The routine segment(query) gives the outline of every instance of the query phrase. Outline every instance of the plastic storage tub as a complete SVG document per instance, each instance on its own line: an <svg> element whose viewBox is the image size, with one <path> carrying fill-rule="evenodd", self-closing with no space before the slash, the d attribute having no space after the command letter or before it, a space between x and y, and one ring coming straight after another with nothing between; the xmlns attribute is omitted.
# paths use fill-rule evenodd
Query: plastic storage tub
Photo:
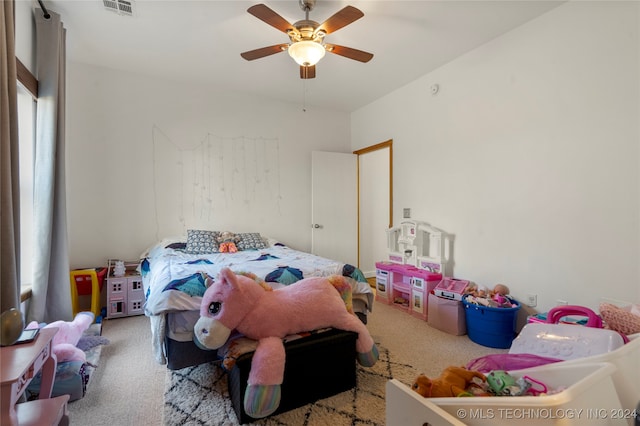
<svg viewBox="0 0 640 426"><path fill-rule="evenodd" d="M620 334L611 330L566 324L531 323L526 324L512 343L509 352L511 354L530 354L564 360L583 359L612 352L624 346L624 341Z"/></svg>
<svg viewBox="0 0 640 426"><path fill-rule="evenodd" d="M565 324L526 324L509 349L509 354L526 353L554 358L565 359L557 365L565 365L606 362L614 364L617 368L612 377L619 398L623 407L628 410L634 410L640 400L640 334L630 335L628 343L624 344L618 334L613 331Z"/></svg>
<svg viewBox="0 0 640 426"><path fill-rule="evenodd" d="M611 352L579 359L564 361L557 364L566 366L580 364L586 364L596 362L605 362L610 363L616 366L616 370L612 374L612 379L620 401L623 408L628 411L634 411L640 402L640 334L636 334L629 336L629 342L621 347ZM629 419L628 425L634 425L633 420Z"/></svg>
<svg viewBox="0 0 640 426"><path fill-rule="evenodd" d="M520 396L449 398L430 398L429 401L456 418L468 425L601 425L627 424L625 413L615 390L612 375L616 370L615 364L607 363L566 364L566 362L510 372L513 376L518 378L526 375L545 384L550 389L563 390L549 395L541 396Z"/></svg>
<svg viewBox="0 0 640 426"><path fill-rule="evenodd" d="M510 347L512 342L516 335L516 327L517 313L520 308L520 304L514 300L512 302L518 306L510 308L487 307L470 303L467 301L466 296L461 300L465 310L467 334L471 340L481 345L494 348L500 348L505 349Z"/></svg>

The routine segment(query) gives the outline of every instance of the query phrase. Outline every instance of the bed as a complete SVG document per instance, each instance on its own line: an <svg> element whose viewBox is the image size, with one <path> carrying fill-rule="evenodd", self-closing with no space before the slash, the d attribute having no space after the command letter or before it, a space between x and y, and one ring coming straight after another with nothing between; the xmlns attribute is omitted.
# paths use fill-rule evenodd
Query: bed
<svg viewBox="0 0 640 426"><path fill-rule="evenodd" d="M219 253L216 231L188 230L187 236L162 240L151 247L141 257L140 269L145 295L145 314L151 319L152 347L156 361L173 370L200 364L220 358L216 352L200 350L193 342L193 326L199 317L199 311L206 276L216 277L221 268L228 267L235 272L252 272L276 289L282 286L293 285L302 278L338 274L346 276L352 287L354 311L364 323L373 306L373 292L361 271L354 266L293 249L273 239L263 237L258 233L238 233L237 247L238 251L234 253Z"/></svg>

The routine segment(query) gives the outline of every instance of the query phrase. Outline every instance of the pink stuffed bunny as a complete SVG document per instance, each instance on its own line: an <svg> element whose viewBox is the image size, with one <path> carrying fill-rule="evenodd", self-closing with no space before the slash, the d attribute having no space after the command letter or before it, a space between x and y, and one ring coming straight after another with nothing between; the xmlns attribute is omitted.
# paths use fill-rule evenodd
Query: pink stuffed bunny
<svg viewBox="0 0 640 426"><path fill-rule="evenodd" d="M42 328L59 328L52 341L52 351L56 356L58 362L73 361L79 361L86 362L86 354L76 346L82 336L84 331L87 330L94 320L94 314L91 312L81 312L76 315L73 321L69 322L61 321L57 321L47 324ZM37 328L37 323L33 322L26 328Z"/></svg>

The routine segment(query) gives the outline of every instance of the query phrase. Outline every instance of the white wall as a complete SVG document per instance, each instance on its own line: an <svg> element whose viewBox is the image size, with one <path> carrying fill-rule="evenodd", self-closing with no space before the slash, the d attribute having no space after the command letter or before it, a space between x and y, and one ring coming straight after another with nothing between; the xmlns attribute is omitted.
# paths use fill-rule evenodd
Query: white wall
<svg viewBox="0 0 640 426"><path fill-rule="evenodd" d="M521 301L529 293L537 294L539 312L554 307L557 299L597 308L601 297L640 302L639 257L639 151L640 131L639 2L570 2L484 45L352 114L351 123L353 150L384 140L394 140L394 216L399 223L403 207L412 207L412 218L426 221L455 235L454 275L491 287L497 283L506 283ZM438 83L441 91L432 97L429 88Z"/></svg>
<svg viewBox="0 0 640 426"><path fill-rule="evenodd" d="M141 252L159 239L184 234L191 228L256 232L276 238L298 249L310 250L311 232L310 164L312 150L349 152L349 114L309 108L304 113L300 105L282 103L238 94L209 92L206 88L172 83L143 76L74 63L68 65L67 106L67 178L70 255L72 268L103 264L109 257L136 259ZM209 186L203 196L203 185Z"/></svg>
<svg viewBox="0 0 640 426"><path fill-rule="evenodd" d="M348 152L392 138L394 142L394 216L399 222L403 207L412 207L412 218L426 221L455 234L455 274L489 286L501 281L508 284L517 298L533 292L538 295L538 311L548 310L559 299L596 308L600 296L640 301L639 271L639 98L639 10L637 2L571 2L495 40L350 115L310 110L304 115L299 106L206 91L106 69L69 63L67 141L70 251L72 267L100 264L108 257L135 257L158 237L174 234L190 224L180 222L180 211L174 211L176 221L158 228L154 196L150 191L154 177L151 153L154 124L181 147L199 143L208 134L224 138L277 140L280 147L282 194L281 209L249 209L222 214L212 226L241 222L259 224L261 230L304 250L310 247L309 219L310 215L309 180L310 151L314 149ZM17 55L31 70L32 19L23 2L16 2ZM436 82L442 87L437 96L430 96L429 87ZM170 199L161 192L156 196L165 202ZM172 211L162 211L164 217L171 217Z"/></svg>
<svg viewBox="0 0 640 426"><path fill-rule="evenodd" d="M14 3L15 11L15 43L16 55L27 69L35 74L35 23L33 15L33 4L29 1L19 0Z"/></svg>

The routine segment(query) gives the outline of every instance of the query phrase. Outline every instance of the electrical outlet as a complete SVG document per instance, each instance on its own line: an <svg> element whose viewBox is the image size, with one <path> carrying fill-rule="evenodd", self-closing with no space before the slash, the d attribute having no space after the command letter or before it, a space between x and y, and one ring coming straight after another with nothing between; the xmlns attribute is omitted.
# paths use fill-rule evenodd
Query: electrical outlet
<svg viewBox="0 0 640 426"><path fill-rule="evenodd" d="M409 208L404 208L403 211L403 218L410 218L411 216L411 209Z"/></svg>
<svg viewBox="0 0 640 426"><path fill-rule="evenodd" d="M557 300L557 305L568 305L568 302L566 300L558 299Z"/></svg>
<svg viewBox="0 0 640 426"><path fill-rule="evenodd" d="M528 294L527 297L527 305L530 307L536 307L537 305L537 295L533 294Z"/></svg>

